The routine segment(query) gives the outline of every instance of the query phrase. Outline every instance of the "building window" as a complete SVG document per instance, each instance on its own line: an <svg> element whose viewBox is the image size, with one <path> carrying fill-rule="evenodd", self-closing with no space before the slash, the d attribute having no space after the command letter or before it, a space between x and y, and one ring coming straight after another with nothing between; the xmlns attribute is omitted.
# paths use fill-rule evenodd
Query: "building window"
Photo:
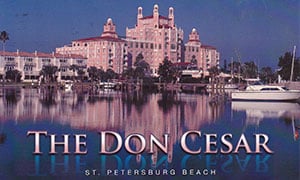
<svg viewBox="0 0 300 180"><path fill-rule="evenodd" d="M162 47L160 43L159 45L159 49L163 48Z"/></svg>
<svg viewBox="0 0 300 180"><path fill-rule="evenodd" d="M33 60L33 58L26 58L25 61L28 62L32 62Z"/></svg>
<svg viewBox="0 0 300 180"><path fill-rule="evenodd" d="M52 60L48 59L42 59L43 64L44 63L48 62L48 63Z"/></svg>
<svg viewBox="0 0 300 180"><path fill-rule="evenodd" d="M151 49L153 49L153 43L151 43L150 46Z"/></svg>
<svg viewBox="0 0 300 180"><path fill-rule="evenodd" d="M138 42L136 42L136 48L138 48Z"/></svg>
<svg viewBox="0 0 300 180"><path fill-rule="evenodd" d="M142 42L140 45L141 48L144 48L144 46Z"/></svg>
<svg viewBox="0 0 300 180"><path fill-rule="evenodd" d="M145 48L148 48L148 43L145 43Z"/></svg>
<svg viewBox="0 0 300 180"><path fill-rule="evenodd" d="M4 67L4 69L5 71L14 70L14 66L12 66L8 65Z"/></svg>
<svg viewBox="0 0 300 180"><path fill-rule="evenodd" d="M12 57L5 57L5 60L8 61L14 61L16 59Z"/></svg>
<svg viewBox="0 0 300 180"><path fill-rule="evenodd" d="M24 71L32 71L32 66L24 66Z"/></svg>
<svg viewBox="0 0 300 180"><path fill-rule="evenodd" d="M176 49L176 45L175 44L171 44L171 49Z"/></svg>

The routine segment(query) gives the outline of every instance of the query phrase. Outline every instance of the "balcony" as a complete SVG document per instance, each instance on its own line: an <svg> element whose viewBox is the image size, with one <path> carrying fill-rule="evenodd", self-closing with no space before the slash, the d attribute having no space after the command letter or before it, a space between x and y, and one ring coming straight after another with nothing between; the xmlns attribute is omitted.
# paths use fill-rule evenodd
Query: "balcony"
<svg viewBox="0 0 300 180"><path fill-rule="evenodd" d="M6 61L5 64L5 66L17 66L19 64L17 62L11 61Z"/></svg>
<svg viewBox="0 0 300 180"><path fill-rule="evenodd" d="M29 66L36 67L37 65L37 63L31 62L25 62L24 66Z"/></svg>

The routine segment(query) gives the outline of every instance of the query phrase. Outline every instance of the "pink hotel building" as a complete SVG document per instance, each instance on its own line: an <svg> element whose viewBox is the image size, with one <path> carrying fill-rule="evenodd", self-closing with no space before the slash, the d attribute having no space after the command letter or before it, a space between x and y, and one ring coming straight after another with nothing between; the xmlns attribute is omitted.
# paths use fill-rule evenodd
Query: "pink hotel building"
<svg viewBox="0 0 300 180"><path fill-rule="evenodd" d="M208 69L214 66L219 66L219 60L220 56L215 47L204 45L200 42L199 34L194 28L190 34L188 42L184 45L183 41L184 33L182 29L176 27L174 20L174 9L170 6L167 18L159 14L159 9L158 5L154 5L153 14L149 16L144 16L142 7L138 7L137 20L137 24L132 28L126 28L126 38L119 38L116 32L116 27L111 18L109 18L104 26L102 36L80 39L72 41L71 45L66 45L60 48L56 48L56 52L62 54L78 54L87 58L87 65L96 67L104 70L111 69L118 73L122 73L129 66L134 62L138 54L142 54L145 61L149 63L151 72L153 75L157 75L159 65L166 57L174 63L179 62L189 62L194 64L206 74Z"/></svg>

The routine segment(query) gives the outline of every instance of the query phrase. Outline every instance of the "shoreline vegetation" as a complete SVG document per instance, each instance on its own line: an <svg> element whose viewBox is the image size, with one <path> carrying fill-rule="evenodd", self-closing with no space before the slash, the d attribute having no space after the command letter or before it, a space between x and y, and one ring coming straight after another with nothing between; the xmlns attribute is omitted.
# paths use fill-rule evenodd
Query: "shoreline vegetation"
<svg viewBox="0 0 300 180"><path fill-rule="evenodd" d="M202 92L210 86L217 90L221 90L224 89L224 85L227 84L222 82L218 83L182 83L178 82L174 83L163 83L157 82L159 83L153 82L149 83L137 82L116 82L114 86L108 89L121 91L134 90L152 90L157 91L164 90L182 90L194 92ZM44 83L38 84L40 83L32 82L0 82L0 88L49 88L60 89L64 90L65 83L60 82ZM99 86L102 83L88 82L74 82L72 90L79 91L86 91L104 89L106 88ZM291 89L300 90L300 82L284 82L280 83L272 83L269 85L274 85L285 86ZM243 89L244 84L240 84L239 87ZM106 83L108 82L103 82Z"/></svg>

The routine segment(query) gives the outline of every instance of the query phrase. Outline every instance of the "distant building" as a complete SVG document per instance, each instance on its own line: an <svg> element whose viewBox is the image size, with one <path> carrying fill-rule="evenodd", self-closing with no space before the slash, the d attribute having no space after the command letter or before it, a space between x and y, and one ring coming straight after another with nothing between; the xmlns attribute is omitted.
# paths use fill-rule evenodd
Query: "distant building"
<svg viewBox="0 0 300 180"><path fill-rule="evenodd" d="M169 13L167 17L159 14L159 9L158 5L154 5L153 14L149 16L143 16L142 6L138 8L137 23L135 27L126 29L126 40L128 43L128 52L132 54L133 62L138 54L142 54L146 62L148 62L150 66L152 74L156 74L158 69L159 65L164 59L166 57L174 63L179 62L183 60L182 53L183 30L175 26L174 8L170 7L169 9Z"/></svg>
<svg viewBox="0 0 300 180"><path fill-rule="evenodd" d="M194 27L189 35L189 39L187 43L185 45L185 62L189 62L197 66L197 68L202 69L204 73L204 75L208 75L208 71L211 67L215 66L219 68L219 61L220 55L217 51L215 47L201 44L199 35L196 29Z"/></svg>
<svg viewBox="0 0 300 180"><path fill-rule="evenodd" d="M196 29L193 29L189 36L189 40L185 45L183 41L184 35L183 30L175 25L174 9L170 7L168 12L168 16L163 16L159 14L159 9L158 5L154 5L153 10L153 14L148 16L144 16L142 7L138 7L137 14L137 22L134 28L126 28L126 38L120 38L117 34L115 25L109 17L104 27L101 36L85 38L72 41L71 45L67 45L55 49L57 53L68 55L69 54L78 54L87 58L87 66L93 66L104 69L102 70L112 69L117 73L121 73L129 67L133 65L138 55L141 54L146 62L150 65L151 74L157 76L159 64L167 57L172 63L185 62L189 62L196 66L204 72L204 75L208 75L208 69L214 66L219 66L220 55L217 51L215 47L204 45L200 42L200 38Z"/></svg>
<svg viewBox="0 0 300 180"><path fill-rule="evenodd" d="M111 18L108 18L106 24L104 24L103 32L101 36L95 37L91 37L72 41L71 45L66 45L60 48L56 48L56 52L62 54L78 54L83 56L88 59L87 64L88 67L93 66L100 68L104 70L111 69L117 73L121 73L128 67L127 46L126 41L119 38L116 32L116 27Z"/></svg>
<svg viewBox="0 0 300 180"><path fill-rule="evenodd" d="M35 51L34 53L25 52L21 52L18 50L15 52L6 52L0 51L0 79L4 79L7 71L12 70L17 70L21 72L21 81L35 82L39 80L40 76L40 72L44 66L57 66L59 70L56 74L58 81L69 79L73 76L74 72L70 68L71 65L75 65L79 67L85 68L87 67L86 62L88 60L80 55L68 54L70 55L65 55L54 53L43 53Z"/></svg>

